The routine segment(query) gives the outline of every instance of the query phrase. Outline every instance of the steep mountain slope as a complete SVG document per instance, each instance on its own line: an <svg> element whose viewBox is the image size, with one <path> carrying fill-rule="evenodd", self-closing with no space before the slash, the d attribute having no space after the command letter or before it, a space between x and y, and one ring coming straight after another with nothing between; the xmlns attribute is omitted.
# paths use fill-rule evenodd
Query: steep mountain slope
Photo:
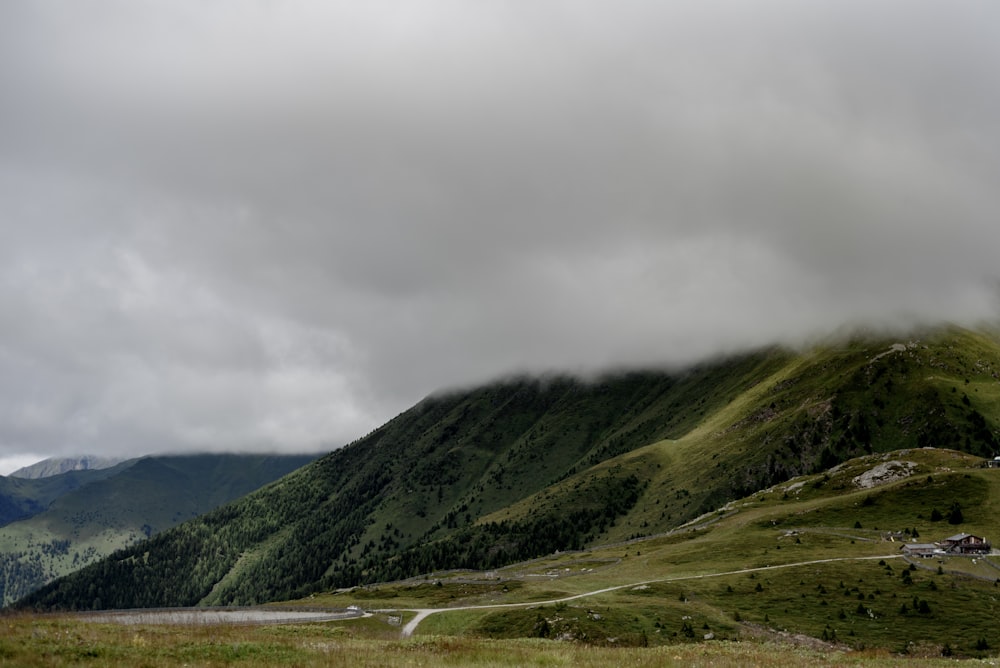
<svg viewBox="0 0 1000 668"><path fill-rule="evenodd" d="M51 501L45 510L29 518L0 528L0 601L6 604L57 577L82 567L124 547L242 496L314 460L310 455L192 455L150 457L132 460L98 473L107 474L100 478L84 482ZM55 484L61 478L77 479L79 471L43 479Z"/></svg>
<svg viewBox="0 0 1000 668"><path fill-rule="evenodd" d="M854 456L930 444L992 455L1000 416L1000 346L995 335L950 328L899 339L861 339L822 346L804 353L773 349L703 365L680 374L634 373L589 383L568 379L520 380L428 399L359 441L235 503L158 536L45 588L23 603L43 607L108 607L248 603L290 598L329 588L392 579L443 568L486 568L552 552L664 531L729 501L800 474L819 471Z"/></svg>
<svg viewBox="0 0 1000 668"><path fill-rule="evenodd" d="M48 477L72 471L77 471L110 468L127 460L123 458L113 458L90 455L79 457L70 457L50 458L19 469L11 473L9 477L34 479Z"/></svg>
<svg viewBox="0 0 1000 668"><path fill-rule="evenodd" d="M607 540L617 540L662 530L742 496L797 475L823 470L855 456L907 447L933 446L958 449L987 458L1000 451L997 437L1000 418L1000 348L996 335L950 328L915 339L871 341L862 340L821 347L799 356L706 419L678 440L650 444L614 461L615 465L644 476L650 486L628 518L606 534ZM488 519L524 517L566 504L559 486Z"/></svg>

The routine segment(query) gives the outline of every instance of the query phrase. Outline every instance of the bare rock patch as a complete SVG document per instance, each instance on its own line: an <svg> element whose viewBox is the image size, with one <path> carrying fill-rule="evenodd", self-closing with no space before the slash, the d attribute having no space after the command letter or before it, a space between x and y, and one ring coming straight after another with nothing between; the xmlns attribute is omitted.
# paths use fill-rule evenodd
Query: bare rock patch
<svg viewBox="0 0 1000 668"><path fill-rule="evenodd" d="M868 489L891 482L909 477L917 467L917 463L909 461L891 460L877 465L852 479L853 483L859 488Z"/></svg>

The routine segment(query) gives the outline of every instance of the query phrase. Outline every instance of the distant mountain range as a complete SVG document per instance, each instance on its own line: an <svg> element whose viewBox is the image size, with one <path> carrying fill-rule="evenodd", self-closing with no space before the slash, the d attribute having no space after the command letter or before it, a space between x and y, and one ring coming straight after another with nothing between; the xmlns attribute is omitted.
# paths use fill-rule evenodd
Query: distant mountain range
<svg viewBox="0 0 1000 668"><path fill-rule="evenodd" d="M35 479L48 477L72 471L95 470L110 468L126 460L126 458L115 458L90 455L79 457L68 457L50 458L19 469L11 473L8 477Z"/></svg>
<svg viewBox="0 0 1000 668"><path fill-rule="evenodd" d="M0 599L5 605L59 576L71 572L127 546L247 494L316 459L314 455L258 455L208 454L148 457L124 461L109 468L74 469L37 478L0 477Z"/></svg>
<svg viewBox="0 0 1000 668"><path fill-rule="evenodd" d="M707 363L676 373L649 371L610 376L588 382L568 377L522 378L428 398L372 433L235 502L163 532L47 586L25 599L20 605L42 608L98 608L246 604L291 599L335 588L394 580L448 568L490 569L524 559L665 532L732 501L804 474L818 474L854 457L931 445L991 458L1000 448L1000 338L993 332L948 327L886 338L864 336L834 341L804 351L770 348Z"/></svg>

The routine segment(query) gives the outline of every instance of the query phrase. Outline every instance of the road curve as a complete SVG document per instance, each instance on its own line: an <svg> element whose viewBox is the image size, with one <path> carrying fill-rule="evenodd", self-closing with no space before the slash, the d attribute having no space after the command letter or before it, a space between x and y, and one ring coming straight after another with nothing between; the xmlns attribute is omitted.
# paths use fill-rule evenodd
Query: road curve
<svg viewBox="0 0 1000 668"><path fill-rule="evenodd" d="M670 577L624 584L550 600L499 604L492 604L437 608L378 610L372 612L413 612L417 614L401 629L401 637L406 638L412 636L419 624L427 617L436 613L472 610L518 608L557 604L629 588L660 583L702 579L724 576L835 562L895 559L902 557L898 554L864 557L849 557L831 558L735 570L715 573Z"/></svg>

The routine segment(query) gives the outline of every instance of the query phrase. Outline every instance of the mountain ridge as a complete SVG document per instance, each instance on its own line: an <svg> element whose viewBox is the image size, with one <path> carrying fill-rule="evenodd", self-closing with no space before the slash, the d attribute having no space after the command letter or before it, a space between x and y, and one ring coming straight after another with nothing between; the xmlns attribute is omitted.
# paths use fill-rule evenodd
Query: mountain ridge
<svg viewBox="0 0 1000 668"><path fill-rule="evenodd" d="M125 607L246 604L294 598L334 588L397 579L444 568L486 568L580 546L594 546L665 531L737 499L796 476L821 471L853 457L907 447L940 446L990 457L996 449L1000 409L1000 344L995 333L950 327L880 340L860 337L799 351L773 347L699 365L681 373L633 372L586 382L571 378L519 379L459 392L433 395L361 439L244 498L50 585L21 604L40 607Z"/></svg>
<svg viewBox="0 0 1000 668"><path fill-rule="evenodd" d="M112 457L106 457L94 455L82 455L75 457L60 457L48 458L24 467L10 473L8 477L35 479L48 477L72 471L107 469L116 466L130 458Z"/></svg>

